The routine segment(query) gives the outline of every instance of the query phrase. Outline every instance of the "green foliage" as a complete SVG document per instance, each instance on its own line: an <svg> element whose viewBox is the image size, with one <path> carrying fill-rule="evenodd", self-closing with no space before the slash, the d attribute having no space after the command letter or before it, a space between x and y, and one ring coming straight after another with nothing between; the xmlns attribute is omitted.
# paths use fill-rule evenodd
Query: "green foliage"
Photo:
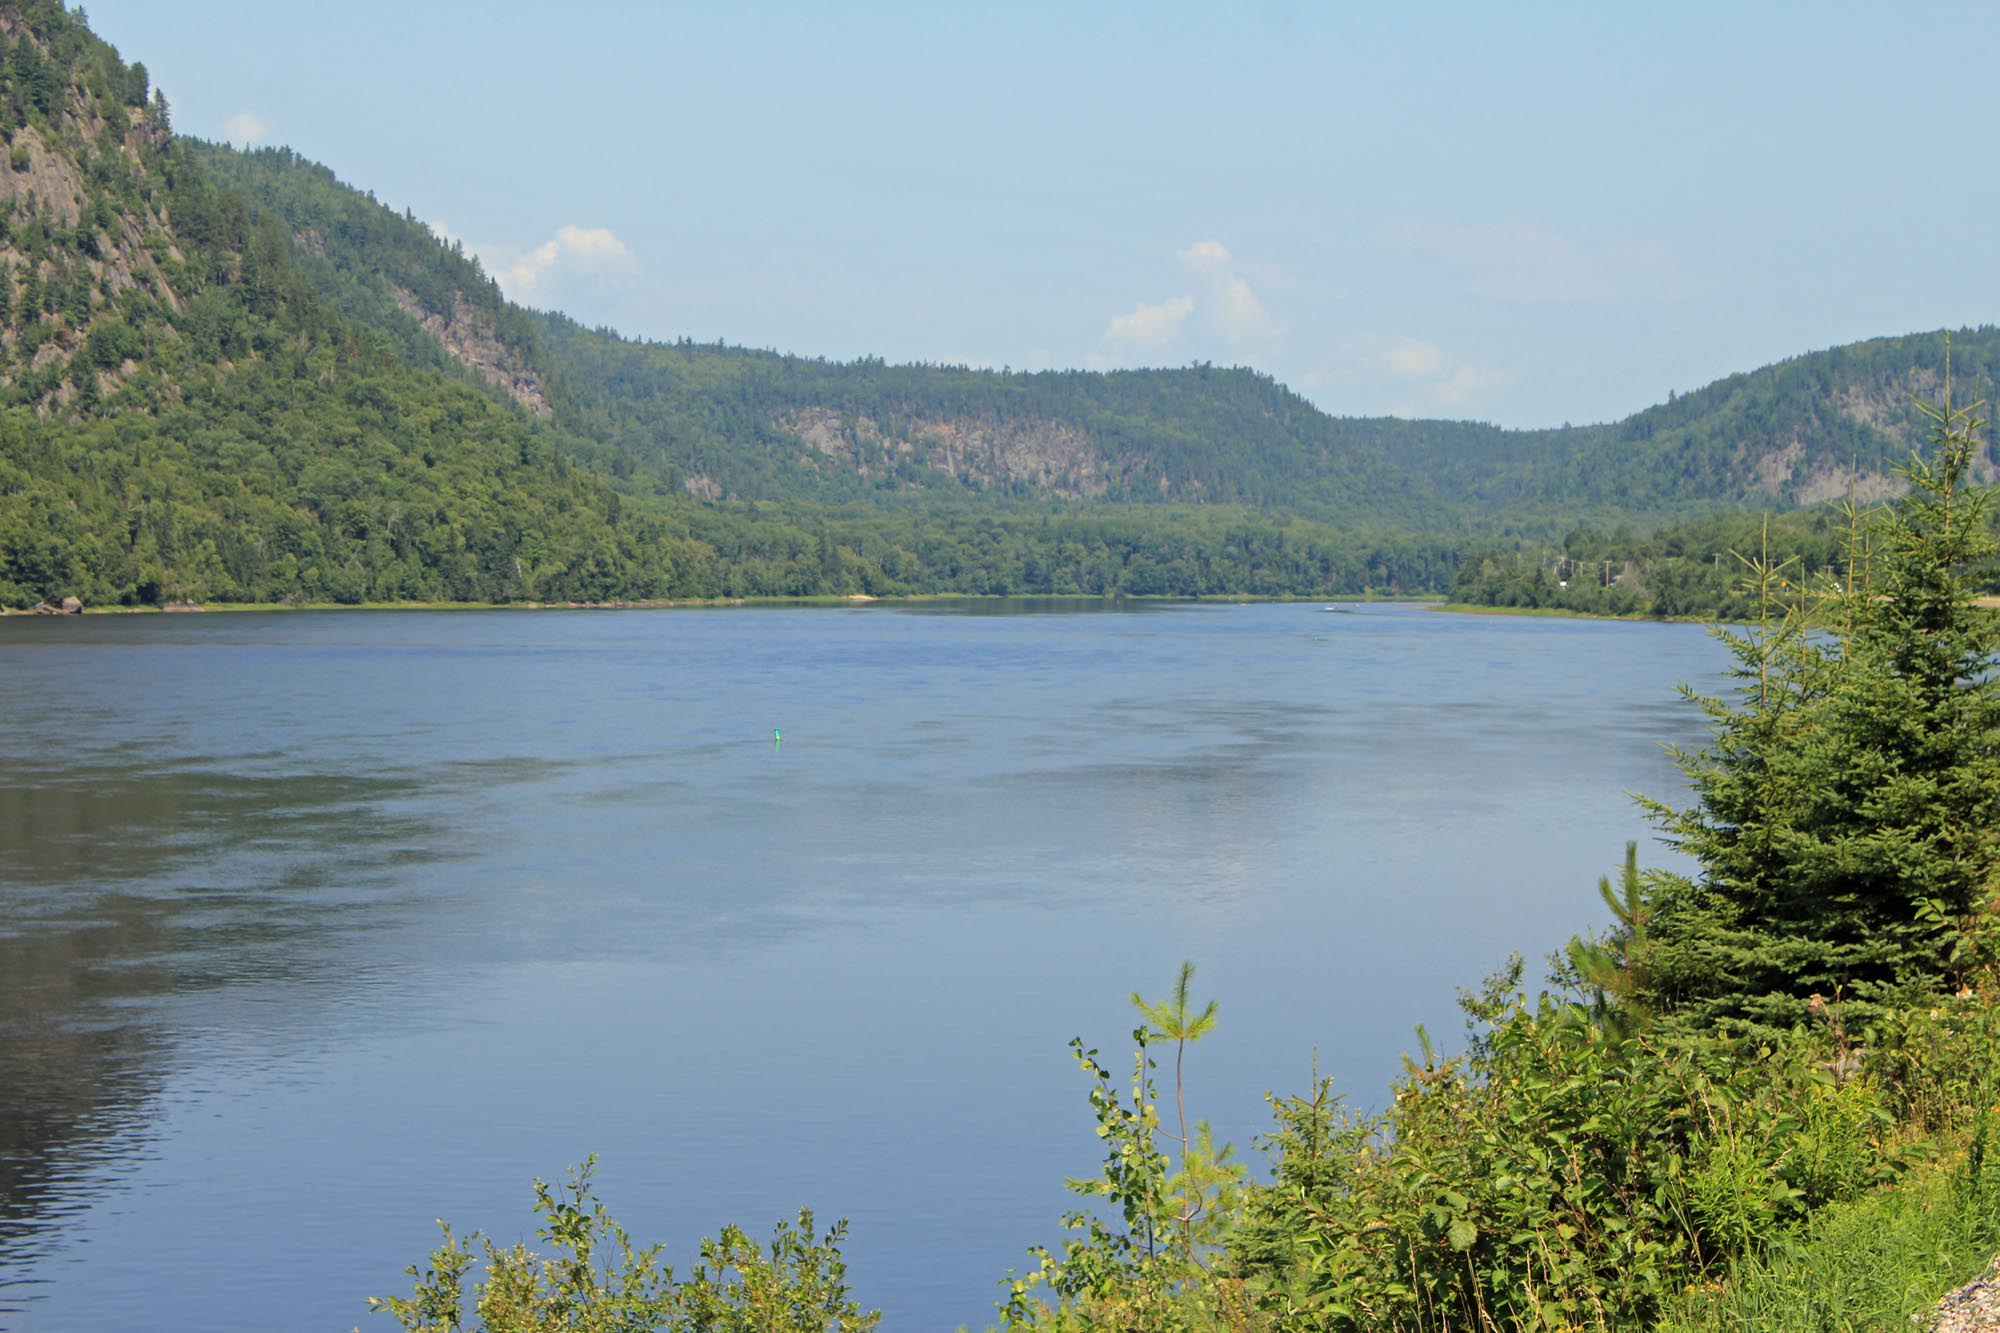
<svg viewBox="0 0 2000 1333"><path fill-rule="evenodd" d="M1871 518L1873 559L1832 597L1780 605L1779 566L1753 563L1762 615L1751 630L1719 633L1735 657L1736 699L1699 699L1716 730L1710 750L1677 754L1697 799L1688 809L1645 803L1672 843L1701 863L1697 876L1660 876L1654 886L1645 1002L1699 1027L1718 1023L1769 1034L1804 1020L1815 1003L1835 1002L1856 1025L1870 1021L1914 994L1957 989L1985 959L1992 942L1993 889L2000 866L2000 691L1991 673L2000 642L1992 616L1974 606L1966 570L1991 553L1983 493L1967 485L1979 421L1947 400L1934 414L1933 452L1909 465L1910 494Z"/></svg>
<svg viewBox="0 0 2000 1333"><path fill-rule="evenodd" d="M1034 1272L1010 1279L1008 1298L1001 1311L1008 1330L1050 1326L1057 1312L1034 1295L1044 1288L1062 1305L1119 1309L1143 1325L1157 1325L1169 1317L1187 1270L1173 1255L1174 1236L1168 1234L1168 1252L1162 1253L1160 1230L1165 1209L1167 1158L1157 1145L1158 1113L1143 1027L1133 1033L1137 1047L1129 1102L1118 1090L1109 1071L1078 1037L1069 1044L1078 1064L1093 1081L1090 1100L1107 1153L1101 1176L1068 1181L1071 1190L1086 1198L1101 1199L1117 1211L1119 1222L1111 1222L1094 1209L1081 1208L1064 1215L1063 1228L1070 1233L1059 1257L1039 1245L1028 1252L1039 1262Z"/></svg>
<svg viewBox="0 0 2000 1333"><path fill-rule="evenodd" d="M1483 1016L1470 1052L1455 1060L1424 1060L1397 1083L1391 1108L1374 1120L1348 1116L1324 1093L1281 1104L1274 1182L1252 1194L1237 1256L1265 1308L1289 1328L1591 1327L1644 1319L1663 1297L1831 1199L1848 1197L1892 1168L1879 1143L1885 1119L1878 1090L1864 1077L1836 1083L1810 1037L1749 1056L1719 1040L1664 1034L1619 1038L1592 1023L1585 1008L1544 997L1532 1006L1513 990L1515 971L1498 978L1469 1008Z"/></svg>
<svg viewBox="0 0 2000 1333"><path fill-rule="evenodd" d="M1243 1173L1228 1144L1218 1148L1205 1121L1188 1130L1181 1079L1185 1047L1213 1030L1218 1007L1213 1000L1196 1013L1188 996L1195 966L1183 962L1169 1000L1153 1003L1133 992L1132 1002L1147 1022L1132 1033L1135 1048L1129 1096L1121 1094L1108 1070L1078 1037L1069 1044L1079 1066L1092 1080L1090 1101L1107 1154L1101 1175L1067 1182L1074 1192L1116 1211L1115 1222L1093 1207L1077 1208L1062 1219L1068 1235L1059 1256L1044 1247L1032 1248L1036 1270L1009 1279L1002 1320L1007 1330L1137 1328L1169 1333L1174 1330L1249 1327L1254 1319L1240 1283L1219 1279L1210 1266L1241 1209ZM1176 1100L1180 1116L1178 1167L1161 1147L1158 1097L1148 1048L1153 1039L1176 1042Z"/></svg>
<svg viewBox="0 0 2000 1333"><path fill-rule="evenodd" d="M876 491L1047 496L1084 482L979 465L962 432L939 432L938 425L1061 427L1095 446L1089 483L1104 499L1243 504L1286 509L1326 521L1469 533L1511 527L1537 535L1580 514L1667 517L1758 499L1802 503L1853 472L1878 479L1923 433L1907 396L1936 382L1941 363L1932 338L1885 339L1817 354L1726 381L1608 427L1511 432L1476 423L1328 418L1261 375L1206 366L1097 375L1078 372L1008 373L942 366L888 366L876 360L839 364L715 344L629 342L546 315L540 339L561 381L570 424L668 470L675 481L704 477L732 496L844 499ZM1984 388L2000 369L2000 329L1963 332L1967 377ZM1769 455L1785 451L1784 480L1773 485ZM818 423L817 446L804 441L808 416Z"/></svg>
<svg viewBox="0 0 2000 1333"><path fill-rule="evenodd" d="M1226 1224L1219 1249L1186 1246L1169 1220L1173 1182L1158 1143L1158 1104L1146 1044L1154 1028L1140 1027L1129 1094L1075 1041L1107 1154L1103 1175L1071 1186L1113 1210L1073 1212L1060 1256L1038 1249L1039 1268L1010 1282L1006 1329L1327 1330L1510 1328L1764 1327L1744 1314L1796 1299L1817 1310L1887 1310L1895 1324L1977 1266L2000 1240L1999 1006L1973 993L1904 1012L1860 1049L1831 1012L1759 1046L1677 1027L1617 1031L1583 1002L1521 993L1519 959L1462 1002L1472 1020L1466 1054L1440 1059L1426 1039L1380 1116L1353 1115L1317 1076L1308 1095L1274 1099L1269 1182L1240 1187L1211 1215ZM1180 985L1166 1003L1144 1004L1162 1031L1191 1030L1199 1020ZM1621 892L1599 885L1616 917L1630 913L1632 859ZM1868 1321L1779 1327L1879 1327ZM1881 1258L1888 1271L1868 1273L1861 1257ZM1918 1173L1905 1196L1896 1187L1914 1165Z"/></svg>
<svg viewBox="0 0 2000 1333"><path fill-rule="evenodd" d="M1054 1250L1009 1284L1008 1328L1600 1328L1672 1317L1764 1320L1798 1283L1794 1254L1859 1254L1873 1189L1903 1170L1916 1134L1969 1145L1951 1188L1951 1254L1993 1243L1994 888L2000 867L2000 720L1993 625L1969 600L1990 546L1971 414L1951 406L1952 352L1926 337L1876 340L1734 377L1613 425L1548 431L1328 417L1264 375L1206 365L1105 375L829 362L714 344L637 342L511 305L471 256L285 149L245 153L173 138L165 99L57 0L19 0L0 39L0 135L10 144L0 237L0 607L76 594L88 601L551 601L926 592L1200 596L1438 590L1488 604L1734 619L1735 696L1701 702L1717 731L1708 751L1683 756L1696 804L1652 809L1699 873L1624 872L1599 886L1613 922L1562 956L1575 998L1523 995L1517 968L1467 1003L1476 1027L1463 1056L1415 1060L1379 1117L1351 1114L1325 1083L1273 1103L1272 1179L1256 1185L1185 1109L1180 1064L1216 1015L1191 1003L1188 966L1163 1004L1143 1001L1129 1089L1077 1041L1105 1158ZM873 1327L848 1296L839 1225L821 1233L808 1212L763 1244L727 1227L683 1279L627 1238L590 1193L588 1165L563 1188L535 1187L547 1257L446 1235L408 1296L379 1302L404 1328L818 1330ZM1863 522L1852 506L1754 521L1715 511L1753 498L1792 504L1879 478L1930 422L1935 450L1905 469L1910 497ZM2000 369L2000 329L1961 334L1955 371L1988 394ZM1176 1134L1163 1134L1150 1044L1176 1043ZM1730 1271L1745 1304L1698 1309L1682 1297ZM78 185L61 205L32 191L43 154ZM1933 413L1907 402L1943 388Z"/></svg>
<svg viewBox="0 0 2000 1333"><path fill-rule="evenodd" d="M1619 886L1599 883L1614 923L1607 937L1571 942L1560 970L1586 990L1588 1006L1499 1001L1512 976L1467 1006L1485 1025L1464 1060L1414 1068L1382 1122L1366 1128L1297 1102L1288 1110L1278 1191L1254 1196L1241 1259L1259 1265L1278 1309L1302 1327L1611 1326L1643 1321L1678 1300L1686 1319L1737 1320L1787 1301L1827 1316L1870 1284L1809 1275L1794 1263L1802 1223L1899 1172L1908 1135L1969 1132L1968 1180L1987 1180L1996 1044L1990 982L2000 715L1994 694L1995 625L1971 604L1970 571L1993 550L1982 494L1968 486L1979 421L1951 404L1948 365L1930 453L1908 465L1909 495L1867 519L1847 508L1844 561L1808 581L1795 554L1774 559L1767 527L1744 567L1749 628L1718 631L1734 655L1735 698L1698 700L1716 729L1708 750L1679 756L1696 793L1691 809L1647 803L1675 843L1700 863L1698 875L1640 874L1632 847ZM1299 1142L1332 1145L1348 1164L1302 1164ZM1918 1300L1906 1284L1877 1307L1901 1320ZM1992 1207L1976 1184L1957 1216L1986 1219ZM1984 1246L1994 1231L1984 1219L1958 1239ZM1519 1199L1497 1189L1529 1181Z"/></svg>
<svg viewBox="0 0 2000 1333"><path fill-rule="evenodd" d="M1788 476L1823 486L1828 467L1875 469L1909 436L1895 393L1936 373L1922 340L1885 340L1740 377L1614 427L1515 433L1473 423L1335 419L1255 372L1206 366L1100 374L828 362L713 344L636 342L513 306L464 250L284 148L246 152L172 137L164 99L61 4L34 0L5 44L0 110L19 170L48 152L82 185L74 215L29 192L0 205L0 409L16 408L0 501L0 603L76 594L93 603L160 600L614 600L831 594L1325 595L1450 587L1468 540L1501 544L1460 580L1466 598L1627 612L1727 613L1708 541L1696 528L1664 537L1640 576L1549 579L1525 546L1580 518L1659 517L1736 502L1766 486L1757 440L1804 442ZM1981 329L1962 339L1973 378L1990 381L2000 334ZM1600 559L1590 540L1573 538L1548 573ZM1830 414L1813 395L1834 389L1849 407Z"/></svg>
<svg viewBox="0 0 2000 1333"><path fill-rule="evenodd" d="M283 147L242 149L190 140L187 150L206 178L260 216L271 218L296 240L292 260L321 296L355 324L387 338L403 362L475 383L485 383L449 355L436 335L424 327L424 317L478 331L527 367L541 358L531 316L506 300L476 260L411 217L390 212L371 196L338 182L331 170Z"/></svg>
<svg viewBox="0 0 2000 1333"><path fill-rule="evenodd" d="M1573 529L1560 543L1470 553L1459 567L1450 591L1452 601L1475 605L1563 610L1597 615L1633 615L1740 622L1757 619L1760 607L1743 577L1746 553L1758 553L1788 567L1788 580L1800 587L1830 591L1848 565L1851 532L1846 511L1835 505L1774 515L1713 514L1669 524L1649 534L1635 534L1629 527Z"/></svg>
<svg viewBox="0 0 2000 1333"><path fill-rule="evenodd" d="M801 1211L796 1224L781 1221L768 1247L731 1225L699 1247L701 1259L682 1281L661 1260L663 1246L637 1249L590 1189L594 1157L558 1187L535 1181L537 1235L554 1250L545 1256L519 1244L505 1249L483 1240L484 1277L467 1291L468 1279L480 1261L472 1250L479 1233L461 1240L442 1222L443 1240L426 1266L412 1266L413 1296L369 1299L371 1310L391 1315L407 1333L760 1333L865 1333L879 1323L879 1312L863 1313L849 1295L840 1249L845 1223L818 1233L811 1211Z"/></svg>
<svg viewBox="0 0 2000 1333"><path fill-rule="evenodd" d="M1606 939L1573 938L1566 947L1565 959L1577 982L1591 993L1591 1021L1616 1036L1631 1035L1650 1017L1643 995L1651 985L1646 963L1651 941L1649 926L1652 909L1637 858L1637 843L1628 843L1617 891L1608 876L1599 880L1599 896L1612 914L1612 929Z"/></svg>
<svg viewBox="0 0 2000 1333"><path fill-rule="evenodd" d="M1867 1055L1894 1096L1897 1113L1905 1123L1926 1134L1956 1135L1968 1132L1986 1110L2000 1107L2000 1007L1971 987L1955 995L1932 999L1928 1004L1896 1010L1869 1032L1873 1046ZM1990 987L1992 976L1982 980Z"/></svg>
<svg viewBox="0 0 2000 1333"><path fill-rule="evenodd" d="M1070 1213L1060 1254L1037 1249L1038 1268L1011 1281L1001 1316L1007 1329L1304 1329L1641 1327L1689 1291L1763 1255L1826 1208L1865 1196L1906 1169L1896 1112L1919 1096L1916 1048L1951 1031L1953 1069L1987 1069L1995 1053L1992 1007L1969 1000L1936 1032L1908 1036L1901 1060L1883 1055L1864 1068L1830 1021L1759 1048L1672 1028L1627 1035L1606 1029L1583 1003L1520 993L1518 962L1465 1004L1474 1021L1469 1051L1451 1060L1427 1052L1394 1087L1392 1105L1378 1117L1350 1114L1322 1080L1305 1097L1274 1098L1269 1183L1231 1187L1205 1214L1223 1227L1193 1242L1174 1223L1175 1183L1159 1141L1159 1105L1146 1043L1158 1032L1195 1031L1201 1019L1180 984L1166 1003L1140 1003L1154 1022L1139 1029L1129 1092L1077 1041L1071 1046L1093 1085L1091 1101L1107 1151L1103 1174L1071 1186L1106 1207Z"/></svg>
<svg viewBox="0 0 2000 1333"><path fill-rule="evenodd" d="M913 506L863 488L839 508L808 499L698 503L636 454L578 432L592 423L580 406L537 417L445 351L435 328L471 338L495 357L493 375L543 385L563 405L565 372L541 350L537 321L505 301L469 256L284 149L245 153L168 137L158 110L138 116L90 96L44 128L51 149L84 164L92 186L74 228L46 209L15 208L0 238L13 356L0 355L0 607L76 595L91 605L163 602L598 601L918 593L1198 596L1418 591L1443 585L1456 561L1449 540L1346 531L1238 507L1035 503L982 492ZM718 455L752 457L729 411L682 404L715 427ZM141 76L107 69L91 81L130 97ZM131 279L113 296L89 280L95 262ZM89 126L130 125L115 152Z"/></svg>
<svg viewBox="0 0 2000 1333"><path fill-rule="evenodd" d="M1875 1192L1829 1207L1798 1234L1783 1236L1731 1268L1727 1275L1692 1287L1669 1302L1656 1326L1663 1333L1714 1333L1753 1329L1766 1333L1812 1333L1909 1328L1913 1315L1929 1308L1940 1294L1982 1267L2000 1246L2000 1176L1983 1146L2000 1127L2000 1118L1989 1114L1979 1136L1983 1148L1946 1167L1932 1164L1914 1172L1895 1190Z"/></svg>
<svg viewBox="0 0 2000 1333"><path fill-rule="evenodd" d="M1185 1105L1184 1066L1186 1047L1211 1032L1217 1020L1218 1002L1212 999L1197 1014L1191 1010L1190 989L1196 968L1192 961L1183 961L1168 1001L1148 1002L1136 991L1129 998L1147 1025L1146 1039L1175 1043L1175 1099L1179 1123L1179 1143L1184 1167L1195 1163L1197 1140L1190 1137ZM1172 1219L1182 1232L1183 1247L1193 1254L1196 1224L1208 1210L1208 1192L1196 1175L1185 1169L1181 1172L1187 1188ZM1205 1123L1200 1126L1199 1146L1204 1167L1218 1170L1217 1188L1227 1187L1229 1172L1220 1170L1225 1158L1215 1155Z"/></svg>
<svg viewBox="0 0 2000 1333"><path fill-rule="evenodd" d="M936 365L890 366L877 359L840 363L713 344L633 342L548 314L538 330L559 388L558 421L665 472L676 487L696 478L731 497L843 501L911 494L990 500L1050 499L1278 507L1319 520L1408 528L1457 526L1427 480L1396 463L1394 442L1415 431L1407 422L1337 422L1262 374L1208 366L1102 374L1071 371L1015 373Z"/></svg>

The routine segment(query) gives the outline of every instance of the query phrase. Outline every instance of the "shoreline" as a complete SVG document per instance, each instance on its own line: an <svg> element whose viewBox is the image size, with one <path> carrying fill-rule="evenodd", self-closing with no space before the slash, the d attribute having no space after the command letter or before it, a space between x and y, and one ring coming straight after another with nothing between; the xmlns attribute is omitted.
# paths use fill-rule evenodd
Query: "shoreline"
<svg viewBox="0 0 2000 1333"><path fill-rule="evenodd" d="M1037 601L1115 605L1126 603L1190 604L1304 604L1308 603L1437 604L1435 595L1388 596L1379 594L1301 595L1217 594L1204 595L1011 593L1007 594L938 593L874 595L854 594L615 600L602 602L538 601L482 602L466 601L190 603L86 606L79 612L51 615L30 609L0 608L0 619L17 617L61 619L71 615L155 615L351 611L642 610L747 607L842 607L889 606L945 602Z"/></svg>
<svg viewBox="0 0 2000 1333"><path fill-rule="evenodd" d="M1431 609L1452 614L1521 616L1563 618L1624 622L1685 623L1705 623L1698 618L1665 616L1635 613L1629 614L1616 614L1551 607L1490 606L1481 604L1443 601L1434 605Z"/></svg>
<svg viewBox="0 0 2000 1333"><path fill-rule="evenodd" d="M1497 616L1531 616L1593 620L1633 623L1644 622L1667 624L1733 624L1753 622L1724 621L1695 616L1668 616L1640 613L1616 614L1550 607L1491 606L1473 603L1438 601L1429 609L1455 614ZM1971 598L1972 605L1986 610L2000 610L2000 595L1989 594Z"/></svg>

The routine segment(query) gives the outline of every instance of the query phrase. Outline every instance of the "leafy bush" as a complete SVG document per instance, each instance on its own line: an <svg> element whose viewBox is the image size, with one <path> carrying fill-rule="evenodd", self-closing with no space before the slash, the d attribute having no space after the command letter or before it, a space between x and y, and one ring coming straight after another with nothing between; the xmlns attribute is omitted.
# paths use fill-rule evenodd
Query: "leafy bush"
<svg viewBox="0 0 2000 1333"><path fill-rule="evenodd" d="M1190 1008L1189 989L1195 966L1184 962L1168 1002L1149 1003L1135 992L1130 998L1145 1022L1131 1033L1135 1047L1129 1100L1117 1089L1109 1071L1078 1037L1070 1045L1079 1066L1092 1080L1090 1100L1107 1154L1101 1175L1067 1182L1085 1200L1102 1200L1115 1222L1087 1204L1062 1218L1068 1236L1059 1255L1040 1245L1030 1250L1038 1265L1025 1276L1011 1276L1001 1313L1007 1330L1075 1331L1130 1328L1165 1333L1266 1327L1242 1283L1221 1268L1222 1246L1236 1225L1241 1206L1243 1172L1229 1146L1215 1147L1207 1123L1187 1126L1182 1076L1186 1046L1211 1032L1217 1013L1213 1000L1197 1013ZM1176 1043L1175 1094L1179 1136L1160 1134L1160 1101L1148 1045L1156 1040ZM1166 1144L1179 1147L1179 1168L1173 1168Z"/></svg>
<svg viewBox="0 0 2000 1333"><path fill-rule="evenodd" d="M638 1250L589 1189L595 1158L573 1170L566 1186L534 1182L540 1238L556 1250L546 1257L520 1245L504 1249L483 1240L485 1278L472 1288L472 1323L466 1323L466 1282L477 1262L471 1242L484 1239L477 1232L462 1241L442 1222L443 1240L426 1267L412 1266L413 1296L369 1299L371 1310L391 1315L409 1333L866 1333L878 1324L879 1312L862 1313L849 1295L839 1246L845 1234L844 1221L819 1234L810 1210L800 1212L796 1225L781 1221L767 1247L732 1225L700 1245L701 1260L681 1282L660 1260L661 1245Z"/></svg>
<svg viewBox="0 0 2000 1333"><path fill-rule="evenodd" d="M1480 1025L1466 1056L1413 1062L1382 1117L1349 1116L1324 1086L1307 1098L1278 1101L1273 1183L1253 1192L1233 1253L1268 1311L1299 1328L1578 1327L1642 1317L1687 1282L1724 1264L1827 1201L1849 1197L1896 1172L1881 1092L1866 1075L1836 1079L1825 1040L1803 1030L1777 1046L1750 1050L1721 1039L1659 1030L1620 1038L1593 1021L1586 1007L1544 995L1530 1005L1517 989L1518 963L1467 1004Z"/></svg>
<svg viewBox="0 0 2000 1333"><path fill-rule="evenodd" d="M1930 1166L1916 1172L1899 1189L1872 1193L1828 1209L1798 1235L1781 1237L1719 1280L1696 1285L1673 1299L1656 1326L1664 1333L1717 1333L1754 1328L1762 1333L1821 1333L1825 1330L1909 1328L1912 1313L1929 1307L1942 1292L1981 1267L2000 1245L2000 1172L1983 1151L1948 1167ZM1988 1113L1989 1128L1978 1138L1989 1141L2000 1118Z"/></svg>
<svg viewBox="0 0 2000 1333"><path fill-rule="evenodd" d="M2000 1005L1970 986L1959 994L1896 1010L1871 1035L1871 1060L1884 1086L1891 1092L1898 1116L1916 1130L1926 1132L1966 1133L2000 1096Z"/></svg>

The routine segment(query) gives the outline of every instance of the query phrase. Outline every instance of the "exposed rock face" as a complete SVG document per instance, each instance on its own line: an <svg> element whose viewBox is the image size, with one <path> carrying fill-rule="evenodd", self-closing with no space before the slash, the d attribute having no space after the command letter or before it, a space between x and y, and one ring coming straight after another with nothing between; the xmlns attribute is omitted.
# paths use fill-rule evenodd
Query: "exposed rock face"
<svg viewBox="0 0 2000 1333"><path fill-rule="evenodd" d="M772 424L781 432L793 435L822 455L835 461L856 462L869 447L881 448L884 444L884 437L872 419L866 416L856 416L850 419L834 408L811 407L780 414ZM902 452L908 452L908 442L904 441Z"/></svg>
<svg viewBox="0 0 2000 1333"><path fill-rule="evenodd" d="M1886 381L1834 385L1829 393L1834 407L1848 420L1891 436L1915 451L1922 447L1929 425L1916 410L1916 403L1938 403L1943 397L1946 386L1943 375L1933 368L1919 367ZM1862 477L1856 491L1859 499L1879 500L1906 490L1898 477ZM1985 485L2000 475L2000 467L1996 467L1991 443L1981 445L1972 467L1974 479ZM1816 494L1807 494L1807 487L1800 487L1794 495L1803 504L1844 494L1844 486L1830 490L1823 483ZM1961 407L1968 398L1961 383L1952 396ZM1872 482L1875 493L1865 493Z"/></svg>
<svg viewBox="0 0 2000 1333"><path fill-rule="evenodd" d="M1903 493L1908 487L1894 474L1873 471L1856 473L1838 468L1808 466L1803 472L1799 466L1806 453L1802 442L1795 439L1764 454L1755 461L1752 494L1774 498L1785 498L1805 506L1843 497L1851 488L1856 504L1873 504Z"/></svg>
<svg viewBox="0 0 2000 1333"><path fill-rule="evenodd" d="M990 421L962 420L915 423L914 431L931 444L931 463L954 477L1023 482L1033 487L1038 495L1072 498L1098 497L1108 489L1106 459L1082 431L1066 424L1045 419Z"/></svg>
<svg viewBox="0 0 2000 1333"><path fill-rule="evenodd" d="M1863 463L1858 473L1849 459L1828 457L1825 449L1814 450L1810 435L1747 436L1738 444L1734 461L1746 468L1749 497L1812 505L1852 494L1858 504L1875 504L1903 493L1908 487L1894 469L1894 462L1922 449L1931 427L1916 405L1941 401L1946 387L1938 369L1920 366L1885 375L1842 380L1837 372L1821 393L1837 417L1891 442L1890 463ZM1971 467L1974 481L1987 485L2000 475L1991 445L1982 445ZM1967 396L1961 383L1953 395L1962 404Z"/></svg>
<svg viewBox="0 0 2000 1333"><path fill-rule="evenodd" d="M9 161L0 163L0 199L11 201L31 199L42 214L66 227L73 227L79 221L85 196L83 186L71 163L47 150L38 131L32 125L18 129L12 140L12 148L25 165L17 170Z"/></svg>
<svg viewBox="0 0 2000 1333"><path fill-rule="evenodd" d="M410 290L396 285L391 291L399 307L441 343L450 355L537 416L550 417L552 410L539 376L498 339L491 318L471 305L462 294L454 293L453 309L448 317L426 308Z"/></svg>
<svg viewBox="0 0 2000 1333"><path fill-rule="evenodd" d="M1755 460L1754 469L1756 480L1753 489L1760 494L1776 497L1791 479L1797 463L1804 454L1803 445L1796 439L1781 447L1767 452Z"/></svg>
<svg viewBox="0 0 2000 1333"><path fill-rule="evenodd" d="M1837 470L1821 469L1795 479L1790 492L1791 498L1800 505L1812 505L1839 498L1848 494L1851 486L1854 501L1859 505L1872 505L1902 494L1909 488L1901 479L1893 474L1875 473L1844 475Z"/></svg>
<svg viewBox="0 0 2000 1333"><path fill-rule="evenodd" d="M167 282L159 260L179 260L161 204L149 201L136 211L90 215L91 176L115 159L144 178L142 149L163 147L171 135L144 111L101 100L80 86L49 123L18 126L0 154L0 203L9 207L15 230L30 217L51 228L88 227L91 240L68 262L79 277L87 273L87 310L51 311L46 339L35 352L29 369L40 370L51 361L72 355L98 320L115 314L120 300L136 289L176 315L184 306ZM54 256L32 259L11 234L0 235L0 272L16 283L51 283L61 273ZM0 11L0 30L22 42L39 42L15 15ZM0 385L20 380L20 365L0 368ZM0 338L11 359L19 340L10 328ZM67 402L71 387L65 382L53 395L57 402ZM35 405L45 415L51 404L45 399Z"/></svg>
<svg viewBox="0 0 2000 1333"><path fill-rule="evenodd" d="M1023 485L1040 498L1080 499L1100 497L1115 487L1127 486L1147 470L1143 458L1110 456L1082 430L1066 422L1043 418L911 418L883 424L874 418L829 407L809 407L785 412L773 420L774 428L801 441L824 459L868 478L909 464L923 467L960 481L986 486Z"/></svg>

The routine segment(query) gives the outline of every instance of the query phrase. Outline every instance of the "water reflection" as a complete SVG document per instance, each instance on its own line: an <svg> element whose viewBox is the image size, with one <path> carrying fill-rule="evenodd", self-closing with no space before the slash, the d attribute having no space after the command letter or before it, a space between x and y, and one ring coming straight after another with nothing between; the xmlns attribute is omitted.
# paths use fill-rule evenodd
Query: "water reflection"
<svg viewBox="0 0 2000 1333"><path fill-rule="evenodd" d="M278 978L307 983L330 964L329 937L395 929L398 873L436 855L431 824L402 811L417 787L413 780L275 773L252 775L191 764L11 768L0 780L0 1122L0 1291L11 1272L45 1255L61 1220L90 1206L145 1149L151 1099L175 1058L175 1036L155 1011L160 1001L226 985Z"/></svg>

